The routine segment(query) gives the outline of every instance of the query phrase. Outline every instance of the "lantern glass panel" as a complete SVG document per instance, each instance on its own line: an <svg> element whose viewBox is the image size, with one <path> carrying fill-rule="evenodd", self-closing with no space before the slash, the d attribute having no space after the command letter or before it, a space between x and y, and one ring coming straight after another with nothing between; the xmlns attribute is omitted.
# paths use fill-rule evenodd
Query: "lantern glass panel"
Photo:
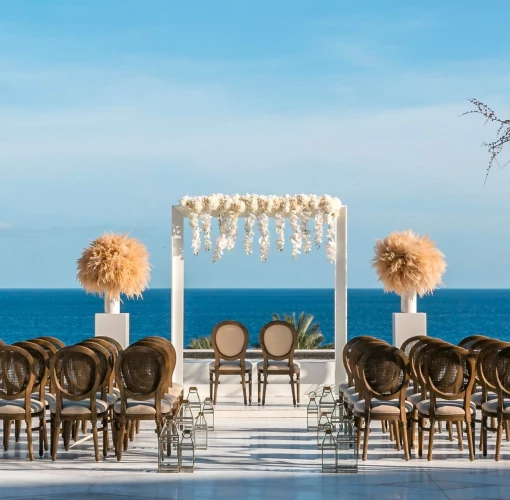
<svg viewBox="0 0 510 500"><path fill-rule="evenodd" d="M333 392L332 386L324 386L319 401L319 411L327 411L331 414L335 405L335 398Z"/></svg>
<svg viewBox="0 0 510 500"><path fill-rule="evenodd" d="M320 450L324 435L327 429L331 430L332 427L328 412L326 411L322 411L318 422L317 429L317 446Z"/></svg>
<svg viewBox="0 0 510 500"><path fill-rule="evenodd" d="M195 446L193 434L192 430L186 429L182 431L179 450L179 472L194 472L195 456Z"/></svg>
<svg viewBox="0 0 510 500"><path fill-rule="evenodd" d="M207 450L208 444L208 425L203 413L204 412L199 412L195 422L194 435L195 445L195 449L200 449Z"/></svg>
<svg viewBox="0 0 510 500"><path fill-rule="evenodd" d="M310 397L309 403L307 407L307 431L317 430L318 419L319 415L319 409L316 400L316 396L314 392L309 394L309 399Z"/></svg>
<svg viewBox="0 0 510 500"><path fill-rule="evenodd" d="M337 428L337 434L336 438L338 451L338 466L339 472L358 472L358 456L356 447L357 445L357 431L351 420L347 419L343 419L341 423Z"/></svg>
<svg viewBox="0 0 510 500"><path fill-rule="evenodd" d="M214 407L210 398L205 398L203 402L202 411L207 422L208 426L208 430L210 431L214 430Z"/></svg>
<svg viewBox="0 0 510 500"><path fill-rule="evenodd" d="M335 399L335 403L331 417L331 422L333 427L337 428L339 426L343 419L343 405L340 399Z"/></svg>
<svg viewBox="0 0 510 500"><path fill-rule="evenodd" d="M198 391L196 387L190 387L189 390L188 394L187 399L191 408L197 413L201 408L201 402L200 397Z"/></svg>
<svg viewBox="0 0 510 500"><path fill-rule="evenodd" d="M187 429L193 429L194 425L194 418L193 413L188 400L183 400L181 404L177 419L178 429L181 432Z"/></svg>
<svg viewBox="0 0 510 500"><path fill-rule="evenodd" d="M179 458L180 438L176 424L174 420L166 420L158 438L158 472L179 472Z"/></svg>
<svg viewBox="0 0 510 500"><path fill-rule="evenodd" d="M338 453L336 440L331 428L328 428L325 433L321 444L322 456L322 473L338 473Z"/></svg>

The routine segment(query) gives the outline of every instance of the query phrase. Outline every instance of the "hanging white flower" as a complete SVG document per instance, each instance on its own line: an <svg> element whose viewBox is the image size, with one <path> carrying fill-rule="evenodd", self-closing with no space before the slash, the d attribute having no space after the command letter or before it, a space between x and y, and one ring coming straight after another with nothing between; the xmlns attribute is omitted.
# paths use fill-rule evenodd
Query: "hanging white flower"
<svg viewBox="0 0 510 500"><path fill-rule="evenodd" d="M324 215L320 209L315 213L314 220L314 241L317 248L319 248L323 241L323 231Z"/></svg>
<svg viewBox="0 0 510 500"><path fill-rule="evenodd" d="M200 217L201 225L204 236L204 247L206 251L210 251L212 245L211 240L211 226L212 218L211 214L206 212L201 212Z"/></svg>
<svg viewBox="0 0 510 500"><path fill-rule="evenodd" d="M228 242L226 234L226 222L224 214L220 214L218 218L218 223L219 235L216 239L216 245L215 249L213 253L213 262L220 260L223 255L224 250L227 248Z"/></svg>
<svg viewBox="0 0 510 500"><path fill-rule="evenodd" d="M244 248L246 255L251 255L253 252L253 248L254 228L257 218L253 213L248 213L245 220Z"/></svg>
<svg viewBox="0 0 510 500"><path fill-rule="evenodd" d="M301 219L300 230L302 235L303 243L303 249L305 254L310 253L312 248L311 237L310 232L308 226L308 222L311 217L311 211L307 208L303 208L301 212Z"/></svg>
<svg viewBox="0 0 510 500"><path fill-rule="evenodd" d="M289 219L290 225L293 231L291 238L292 248L292 258L296 258L301 252L302 243L302 239L299 220L299 216L296 211L297 210L292 210L289 215Z"/></svg>
<svg viewBox="0 0 510 500"><path fill-rule="evenodd" d="M278 210L275 214L275 227L277 235L276 242L276 247L279 251L283 251L285 243L285 214Z"/></svg>
<svg viewBox="0 0 510 500"><path fill-rule="evenodd" d="M262 213L257 216L257 220L260 236L259 240L260 248L260 258L262 262L265 262L269 253L270 247L269 217L264 213Z"/></svg>
<svg viewBox="0 0 510 500"><path fill-rule="evenodd" d="M192 247L194 255L198 255L201 245L201 241L199 223L199 219L197 213L193 212L190 212L189 217L189 222L192 232Z"/></svg>

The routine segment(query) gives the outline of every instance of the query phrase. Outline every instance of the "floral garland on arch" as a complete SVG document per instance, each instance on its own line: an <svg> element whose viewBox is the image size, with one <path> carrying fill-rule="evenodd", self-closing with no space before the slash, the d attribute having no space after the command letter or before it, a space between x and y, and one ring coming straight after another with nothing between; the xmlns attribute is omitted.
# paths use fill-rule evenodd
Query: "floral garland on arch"
<svg viewBox="0 0 510 500"><path fill-rule="evenodd" d="M268 257L270 246L269 218L274 217L277 235L276 248L280 251L284 250L286 218L292 230L291 242L292 246L292 257L296 258L301 252L310 253L312 246L312 233L308 224L313 222L313 241L318 249L324 241L324 225L326 225L326 238L325 249L328 260L334 263L336 252L336 220L340 212L341 204L340 199L326 195L322 196L301 194L293 196L267 196L251 194L243 195L234 195L212 194L214 195L193 197L185 196L180 200L180 206L189 209L189 221L192 232L192 246L195 256L199 253L202 243L201 232L204 236L204 245L206 252L212 248L211 229L213 214L218 218L219 235L216 240L213 255L213 263L222 257L224 250L233 250L237 239L239 226L239 217L245 217L244 230L244 248L247 255L251 255L253 251L254 228L256 224L259 232L260 258L263 263Z"/></svg>

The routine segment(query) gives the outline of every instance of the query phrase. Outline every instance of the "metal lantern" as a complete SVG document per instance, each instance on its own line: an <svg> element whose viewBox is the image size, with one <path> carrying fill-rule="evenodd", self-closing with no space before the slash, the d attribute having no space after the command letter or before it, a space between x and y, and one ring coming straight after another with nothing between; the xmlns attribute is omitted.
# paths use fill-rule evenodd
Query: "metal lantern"
<svg viewBox="0 0 510 500"><path fill-rule="evenodd" d="M327 428L325 432L321 445L322 455L322 473L337 473L339 464L338 455L337 443L335 437L331 428Z"/></svg>
<svg viewBox="0 0 510 500"><path fill-rule="evenodd" d="M214 407L211 398L205 398L203 402L202 409L202 413L203 413L208 425L208 430L213 431L214 429Z"/></svg>
<svg viewBox="0 0 510 500"><path fill-rule="evenodd" d="M357 436L357 431L352 421L348 419L343 419L337 429L337 434L336 438L338 451L338 472L358 472Z"/></svg>
<svg viewBox="0 0 510 500"><path fill-rule="evenodd" d="M312 431L317 430L317 426L319 413L319 409L316 400L316 393L312 391L309 394L309 403L307 407L307 431Z"/></svg>
<svg viewBox="0 0 510 500"><path fill-rule="evenodd" d="M332 414L331 415L331 423L334 428L338 429L338 427L341 423L343 419L343 405L340 399L336 399Z"/></svg>
<svg viewBox="0 0 510 500"><path fill-rule="evenodd" d="M202 411L200 411L195 421L194 434L195 448L200 449L207 450L208 444L208 425L204 415Z"/></svg>
<svg viewBox="0 0 510 500"><path fill-rule="evenodd" d="M189 402L190 407L194 410L198 412L201 408L201 402L200 397L198 391L196 387L190 387L188 393L187 399Z"/></svg>
<svg viewBox="0 0 510 500"><path fill-rule="evenodd" d="M194 425L194 419L192 411L188 400L183 400L181 404L177 418L177 422L178 430L182 433L185 429L189 429L193 431Z"/></svg>
<svg viewBox="0 0 510 500"><path fill-rule="evenodd" d="M331 386L324 386L319 401L319 411L327 411L332 414L335 404L335 399L332 388Z"/></svg>
<svg viewBox="0 0 510 500"><path fill-rule="evenodd" d="M194 472L195 456L195 445L194 441L193 432L191 429L184 429L181 435L179 450L179 472Z"/></svg>
<svg viewBox="0 0 510 500"><path fill-rule="evenodd" d="M158 438L158 472L179 472L179 459L180 437L175 421L173 419L169 420L166 420Z"/></svg>
<svg viewBox="0 0 510 500"><path fill-rule="evenodd" d="M327 429L331 429L332 427L328 411L322 411L319 418L317 428L317 446L319 450L325 433Z"/></svg>

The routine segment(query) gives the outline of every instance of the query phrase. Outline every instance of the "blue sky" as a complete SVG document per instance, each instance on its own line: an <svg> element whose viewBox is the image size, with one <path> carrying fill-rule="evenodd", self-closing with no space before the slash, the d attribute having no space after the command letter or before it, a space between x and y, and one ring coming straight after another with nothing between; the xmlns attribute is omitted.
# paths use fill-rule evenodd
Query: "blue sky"
<svg viewBox="0 0 510 500"><path fill-rule="evenodd" d="M409 228L431 235L446 255L449 266L444 283L449 287L508 287L510 283L508 260L510 208L508 169L495 169L484 186L487 157L480 144L495 132L478 117L458 117L468 107L465 98L477 96L510 117L510 63L507 28L510 6L504 1L491 2L490 9L475 1L304 2L294 1L103 1L23 0L1 4L0 19L0 287L75 287L75 261L84 245L106 230L127 231L147 244L154 265L152 287L170 286L170 208L181 196L217 192L279 194L305 192L338 196L349 209L349 286L379 287L370 264L374 242L392 230ZM186 284L195 287L332 287L334 271L321 250L293 261L289 252L271 253L267 264L243 255L241 246L214 266L208 253L186 259Z"/></svg>

